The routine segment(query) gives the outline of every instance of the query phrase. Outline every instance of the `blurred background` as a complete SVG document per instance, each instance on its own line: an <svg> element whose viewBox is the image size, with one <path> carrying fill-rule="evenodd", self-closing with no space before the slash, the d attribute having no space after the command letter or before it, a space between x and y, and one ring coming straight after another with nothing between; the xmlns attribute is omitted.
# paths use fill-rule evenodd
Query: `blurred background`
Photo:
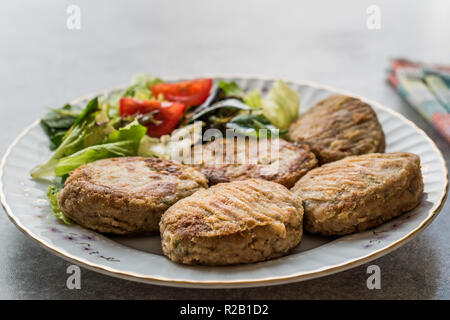
<svg viewBox="0 0 450 320"><path fill-rule="evenodd" d="M448 163L450 155L449 145L417 112L404 102L386 80L386 69L390 64L389 59L401 57L431 63L450 64L450 1L376 1L356 0L334 1L201 0L181 1L108 1L104 0L38 1L0 1L0 157L11 142L24 128L42 115L47 107L58 107L77 97L110 87L127 84L134 72L149 73L163 78L176 75L211 73L254 74L308 80L343 89L379 102L401 113L421 127L437 143ZM382 269L382 290L369 291L366 287L366 266L323 278L302 283L265 288L226 290L197 290L166 288L134 283L82 270L82 290L68 290L65 285L67 263L45 251L19 232L4 214L0 215L0 298L136 298L140 299L163 298L220 298L291 299L320 298L450 298L450 243L446 234L450 227L449 206L447 202L440 216L424 233L395 252L375 261ZM73 4L80 8L80 29L69 29L67 8ZM366 25L370 15L367 11L369 5L377 5L380 10L380 29L371 29Z"/></svg>

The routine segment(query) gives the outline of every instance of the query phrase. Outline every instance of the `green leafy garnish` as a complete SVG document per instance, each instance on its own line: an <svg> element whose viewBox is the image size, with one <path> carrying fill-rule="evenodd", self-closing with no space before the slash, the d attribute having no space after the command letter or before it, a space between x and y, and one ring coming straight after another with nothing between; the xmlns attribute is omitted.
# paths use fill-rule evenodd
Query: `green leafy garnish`
<svg viewBox="0 0 450 320"><path fill-rule="evenodd" d="M56 217L57 218L62 221L66 224L71 224L71 220L63 214L59 207L57 198L58 192L61 190L52 185L51 184L48 188L47 196L50 202L53 212Z"/></svg>
<svg viewBox="0 0 450 320"><path fill-rule="evenodd" d="M241 97L244 93L242 89L238 86L236 82L232 81L230 82L224 81L220 81L218 85L220 89L221 88L223 90L225 97Z"/></svg>
<svg viewBox="0 0 450 320"><path fill-rule="evenodd" d="M286 130L280 131L277 127L273 126L271 122L262 114L243 114L235 117L229 122L227 123L226 128L233 129L235 133L242 135L255 137L259 137L262 132L259 130L265 129L267 133L267 137L272 137L274 133L278 131L278 135L281 136L286 133Z"/></svg>
<svg viewBox="0 0 450 320"><path fill-rule="evenodd" d="M257 89L253 89L255 90L250 91L245 95L243 99L244 103L254 108L261 108L262 102L261 96L259 90Z"/></svg>
<svg viewBox="0 0 450 320"><path fill-rule="evenodd" d="M45 132L49 138L50 144L50 149L54 150L60 145L65 134L75 122L79 116L81 112L81 110L70 105L71 104L65 104L62 108L58 109L53 109L49 112L41 119L40 123Z"/></svg>
<svg viewBox="0 0 450 320"><path fill-rule="evenodd" d="M300 99L298 92L289 87L286 83L281 80L278 80L273 83L272 87L266 96L262 100L261 106L264 114L274 125L283 130L288 129L288 128L292 121L296 119L299 111Z"/></svg>
<svg viewBox="0 0 450 320"><path fill-rule="evenodd" d="M194 113L194 114L191 121L195 121L203 118L206 116L210 115L212 113L216 113L219 108L222 112L223 110L227 111L232 110L230 111L243 110L251 110L252 108L247 105L240 100L238 99L233 98L229 98L229 99L222 100L215 103L197 113Z"/></svg>
<svg viewBox="0 0 450 320"><path fill-rule="evenodd" d="M137 155L140 141L147 131L147 128L141 125L136 120L126 126L110 133L105 143L90 146L59 160L58 161L55 168L55 176L62 176L67 174L80 166L97 160L116 157L131 156Z"/></svg>
<svg viewBox="0 0 450 320"><path fill-rule="evenodd" d="M88 146L89 145L101 142L104 138L100 131L100 128L93 130L96 124L95 121L96 112L98 111L98 98L96 97L90 101L75 121L71 128L67 131L62 139L61 143L55 151L51 158L45 163L34 168L31 172L31 176L35 179L42 179L54 176L55 174L55 168L59 160L60 159L70 155Z"/></svg>
<svg viewBox="0 0 450 320"><path fill-rule="evenodd" d="M79 115L69 130L61 138L61 143L52 156L45 164L38 166L32 170L31 174L34 179L44 179L54 177L61 177L65 176L73 170L84 164L98 160L107 158L137 155L140 141L147 131L147 128L139 124L136 119L124 126L117 129L113 126L122 120L118 117L110 119L103 106L99 107L98 97L90 100L85 108Z"/></svg>

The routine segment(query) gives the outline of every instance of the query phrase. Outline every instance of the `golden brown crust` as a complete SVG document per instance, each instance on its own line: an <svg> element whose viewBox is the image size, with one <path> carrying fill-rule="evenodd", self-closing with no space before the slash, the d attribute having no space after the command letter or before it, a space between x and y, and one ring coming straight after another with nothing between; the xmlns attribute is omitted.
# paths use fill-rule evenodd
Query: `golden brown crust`
<svg viewBox="0 0 450 320"><path fill-rule="evenodd" d="M153 158L131 157L118 158L101 160L81 166L72 172L58 196L59 205L63 213L82 226L105 233L125 234L148 233L158 232L160 216L170 205L202 188L207 187L207 179L197 169L177 163L173 161Z"/></svg>
<svg viewBox="0 0 450 320"><path fill-rule="evenodd" d="M160 223L163 251L171 259L179 263L218 265L224 264L245 263L265 260L285 253L299 243L301 238L303 208L301 199L293 194L286 188L279 184L259 179L252 179L219 184L208 189L199 191L175 204L164 213Z"/></svg>
<svg viewBox="0 0 450 320"><path fill-rule="evenodd" d="M288 136L291 141L307 143L318 158L320 163L323 164L341 159L347 156L379 152L384 152L385 148L385 138L384 133L375 113L370 105L350 96L334 95L319 102L310 109L298 117L290 126Z"/></svg>
<svg viewBox="0 0 450 320"><path fill-rule="evenodd" d="M200 166L202 172L208 178L210 186L219 183L243 180L257 178L277 182L289 188L308 171L317 166L318 162L314 154L307 145L290 143L282 139L271 139L265 140L249 139L245 141L245 144L240 144L231 139L221 139L209 143L203 146L202 153L202 163ZM219 165L216 160L223 160ZM227 148L232 151L227 153ZM262 151L267 151L264 155ZM273 150L279 150L278 153ZM216 154L218 150L220 154Z"/></svg>
<svg viewBox="0 0 450 320"><path fill-rule="evenodd" d="M416 154L398 152L400 153L374 154L348 157L342 160L324 165L311 171L296 183L291 191L299 196L304 200L305 214L305 221L304 226L306 231L326 235L338 235L361 231L378 225L416 207L420 202L423 191L423 182L420 167L420 159Z"/></svg>

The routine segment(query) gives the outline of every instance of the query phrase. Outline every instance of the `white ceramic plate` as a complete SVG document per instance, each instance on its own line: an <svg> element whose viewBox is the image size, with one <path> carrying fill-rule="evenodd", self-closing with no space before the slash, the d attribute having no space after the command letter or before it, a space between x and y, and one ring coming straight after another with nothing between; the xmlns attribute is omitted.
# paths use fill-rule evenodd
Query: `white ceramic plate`
<svg viewBox="0 0 450 320"><path fill-rule="evenodd" d="M359 97L372 105L386 133L387 151L406 151L418 154L421 159L425 187L423 200L417 208L389 222L369 231L337 238L326 238L305 234L302 243L289 256L265 262L247 265L219 267L184 266L173 263L162 255L159 236L135 238L107 237L75 225L68 226L58 222L51 212L46 196L47 185L31 180L29 176L30 169L48 159L50 155L47 138L36 121L19 136L8 149L2 161L0 185L2 203L11 220L26 234L45 248L67 260L96 271L122 278L149 283L173 286L214 288L227 287L246 287L285 283L314 278L341 271L362 264L386 254L402 245L422 231L436 216L443 203L447 188L447 169L441 153L423 131L399 114L375 102ZM305 111L315 103L334 93L352 94L312 83L286 80L290 86L301 94L301 111ZM270 88L272 80L261 77L235 76L211 76L215 79L235 80L243 89L259 88L264 90ZM72 102L83 106L92 95ZM196 77L182 77L174 80L182 80Z"/></svg>

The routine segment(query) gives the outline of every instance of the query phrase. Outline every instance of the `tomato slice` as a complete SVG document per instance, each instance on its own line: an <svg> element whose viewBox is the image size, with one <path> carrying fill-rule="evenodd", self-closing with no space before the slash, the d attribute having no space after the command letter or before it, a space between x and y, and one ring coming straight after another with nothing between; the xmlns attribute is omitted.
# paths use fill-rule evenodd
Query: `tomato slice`
<svg viewBox="0 0 450 320"><path fill-rule="evenodd" d="M140 100L128 97L124 97L120 99L119 108L119 113L121 117L139 114L143 114L158 110L161 108L161 102L154 100Z"/></svg>
<svg viewBox="0 0 450 320"><path fill-rule="evenodd" d="M139 114L144 114L156 111L154 118L160 123L156 124L147 124L147 134L153 137L160 137L166 134L170 134L175 129L183 114L185 107L182 103L174 102L162 102L155 100L138 100L133 98L125 97L120 99L119 109L119 113L122 117Z"/></svg>
<svg viewBox="0 0 450 320"><path fill-rule="evenodd" d="M198 79L194 80L175 83L164 83L153 85L151 88L153 94L157 99L160 94L163 95L165 100L183 103L186 107L193 106L197 106L203 103L208 97L214 81L210 78L205 78L203 79Z"/></svg>

